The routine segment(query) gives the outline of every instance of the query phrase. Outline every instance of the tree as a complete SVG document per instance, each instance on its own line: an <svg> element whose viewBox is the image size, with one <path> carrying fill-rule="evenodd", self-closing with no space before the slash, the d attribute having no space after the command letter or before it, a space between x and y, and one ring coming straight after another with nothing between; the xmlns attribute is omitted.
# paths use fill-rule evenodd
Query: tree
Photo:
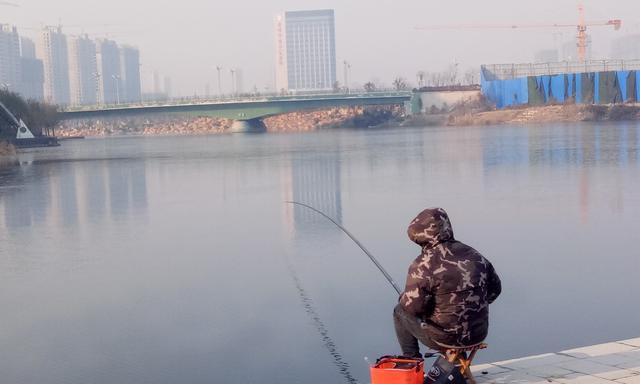
<svg viewBox="0 0 640 384"><path fill-rule="evenodd" d="M420 88L424 87L424 83L426 74L424 71L418 71L416 75L418 83L418 88Z"/></svg>
<svg viewBox="0 0 640 384"><path fill-rule="evenodd" d="M473 85L478 84L478 73L477 71L473 69L469 69L464 75L463 80L465 85Z"/></svg>
<svg viewBox="0 0 640 384"><path fill-rule="evenodd" d="M406 89L407 88L407 84L404 78L400 77L396 77L393 81L393 85L396 91L401 91Z"/></svg>
<svg viewBox="0 0 640 384"><path fill-rule="evenodd" d="M339 81L335 81L332 85L333 89L333 93L339 93L341 89L341 87Z"/></svg>
<svg viewBox="0 0 640 384"><path fill-rule="evenodd" d="M445 75L447 83L448 84L444 84L448 86L457 85L458 83L457 79L458 75L458 65L459 64L455 63L451 65L450 65Z"/></svg>
<svg viewBox="0 0 640 384"><path fill-rule="evenodd" d="M372 82L368 82L363 85L365 92L375 92L376 90L376 85Z"/></svg>
<svg viewBox="0 0 640 384"><path fill-rule="evenodd" d="M0 100L11 112L17 119L22 119L35 136L41 135L43 130L54 127L59 122L57 106L32 100L24 100L19 94L5 90L0 90ZM17 128L14 128L13 136L14 135Z"/></svg>

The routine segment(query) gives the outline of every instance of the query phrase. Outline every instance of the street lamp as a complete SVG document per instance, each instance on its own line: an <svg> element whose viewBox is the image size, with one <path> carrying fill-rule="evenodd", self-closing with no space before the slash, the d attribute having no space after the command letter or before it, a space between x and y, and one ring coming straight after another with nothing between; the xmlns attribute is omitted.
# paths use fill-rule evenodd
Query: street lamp
<svg viewBox="0 0 640 384"><path fill-rule="evenodd" d="M233 96L235 96L235 91L236 87L235 80L235 74L236 70L234 69L230 69L231 77L231 91Z"/></svg>
<svg viewBox="0 0 640 384"><path fill-rule="evenodd" d="M116 104L118 105L120 104L119 85L120 76L115 74L111 76L114 80L116 89Z"/></svg>
<svg viewBox="0 0 640 384"><path fill-rule="evenodd" d="M348 84L349 78L349 71L351 67L351 64L345 60L343 61L344 67L344 80L346 93L349 93L349 82Z"/></svg>
<svg viewBox="0 0 640 384"><path fill-rule="evenodd" d="M221 70L223 69L221 65L220 67L219 65L215 67L217 71L218 77L218 95L220 99L222 97L221 78Z"/></svg>

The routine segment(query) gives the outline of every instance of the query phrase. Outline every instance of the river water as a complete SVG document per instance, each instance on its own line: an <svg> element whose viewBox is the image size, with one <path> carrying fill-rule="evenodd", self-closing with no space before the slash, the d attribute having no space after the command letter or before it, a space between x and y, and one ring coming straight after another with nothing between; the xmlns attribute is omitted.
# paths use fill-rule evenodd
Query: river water
<svg viewBox="0 0 640 384"><path fill-rule="evenodd" d="M335 130L301 134L229 135L197 137L138 137L66 141L61 148L28 151L0 168L0 382L6 383L315 383L368 382L366 359L399 352L390 319L397 295L362 252L337 229L307 210L282 203L291 199L314 205L343 224L367 246L396 280L403 282L407 266L420 250L406 238L406 225L424 207L441 206L449 211L457 238L475 247L493 262L503 281L503 294L491 308L490 348L477 355L479 363L640 336L640 252L637 245L640 222L640 125L633 123L455 128L410 128L379 130Z"/></svg>

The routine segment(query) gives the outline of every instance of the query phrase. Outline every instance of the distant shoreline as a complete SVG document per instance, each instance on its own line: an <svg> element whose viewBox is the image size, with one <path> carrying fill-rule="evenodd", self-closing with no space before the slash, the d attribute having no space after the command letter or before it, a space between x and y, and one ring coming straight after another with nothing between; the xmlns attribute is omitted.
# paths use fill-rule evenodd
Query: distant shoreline
<svg viewBox="0 0 640 384"><path fill-rule="evenodd" d="M453 112L447 116L445 125L452 126L468 126L514 124L537 124L573 122L608 121L636 121L640 119L640 104L623 104L601 105L579 104L564 104L561 105L532 106L466 113L459 113Z"/></svg>
<svg viewBox="0 0 640 384"><path fill-rule="evenodd" d="M518 107L497 110L481 104L470 105L460 104L447 113L409 115L404 117L399 109L384 109L344 108L299 112L265 118L268 132L305 132L323 129L348 128L375 128L415 126L479 126L509 124L537 124L590 121L635 121L640 119L640 104L593 105L575 104ZM227 133L233 121L202 116L203 117L160 117L154 120L147 117L137 119L125 118L108 120L61 122L56 129L57 136L61 138L74 137L145 136L201 135Z"/></svg>

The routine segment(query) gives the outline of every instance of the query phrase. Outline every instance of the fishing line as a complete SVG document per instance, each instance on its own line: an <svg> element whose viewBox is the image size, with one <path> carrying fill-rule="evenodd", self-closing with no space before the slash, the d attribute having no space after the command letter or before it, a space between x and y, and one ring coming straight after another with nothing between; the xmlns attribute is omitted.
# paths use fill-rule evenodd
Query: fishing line
<svg viewBox="0 0 640 384"><path fill-rule="evenodd" d="M356 243L359 247L369 258L375 265L380 271L398 294L402 294L400 289L391 276L382 266L372 254L363 246L361 242L356 239L348 230L338 223L332 218L321 211L309 205L302 203L294 201L284 201L287 203L301 206L311 210L321 215L330 221L340 229Z"/></svg>
<svg viewBox="0 0 640 384"><path fill-rule="evenodd" d="M327 349L333 360L334 365L338 368L339 374L343 376L347 383L352 384L358 384L357 380L350 371L350 365L344 360L324 323L315 309L313 302L302 285L300 280L293 266L285 256L285 260L290 276L294 282L299 297L306 313L307 313L313 322L314 326L320 335L324 346Z"/></svg>

